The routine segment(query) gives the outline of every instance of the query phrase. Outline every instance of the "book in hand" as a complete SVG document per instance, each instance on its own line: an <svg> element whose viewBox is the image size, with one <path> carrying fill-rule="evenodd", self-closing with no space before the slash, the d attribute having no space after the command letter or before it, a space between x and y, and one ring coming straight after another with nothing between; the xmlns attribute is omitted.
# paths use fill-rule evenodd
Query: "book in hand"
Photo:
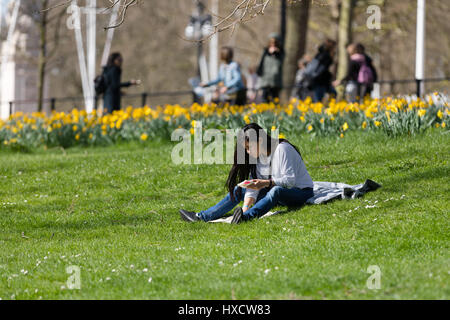
<svg viewBox="0 0 450 320"><path fill-rule="evenodd" d="M244 188L245 188L253 183L253 180L246 180L238 184L239 187Z"/></svg>

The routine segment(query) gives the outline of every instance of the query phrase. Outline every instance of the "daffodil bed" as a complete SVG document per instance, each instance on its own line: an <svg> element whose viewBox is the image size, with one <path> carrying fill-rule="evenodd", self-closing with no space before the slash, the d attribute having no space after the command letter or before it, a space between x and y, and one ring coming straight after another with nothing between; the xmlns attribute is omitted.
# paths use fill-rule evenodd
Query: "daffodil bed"
<svg viewBox="0 0 450 320"><path fill-rule="evenodd" d="M312 178L317 181L343 181L354 185L369 177L384 187L352 201L337 201L325 205L309 206L284 214L235 226L223 224L187 224L179 218L178 209L201 210L214 204L225 195L224 185L230 165L175 165L171 160L172 143L161 141L133 142L93 148L82 147L38 149L31 153L21 153L6 149L0 150L0 299L339 299L449 299L449 199L449 135L442 128L431 128L420 135L391 138L379 130L346 130L344 139L334 136L314 138L308 133L285 135L299 147ZM375 290L371 280L376 267L380 272L380 288ZM71 287L75 282L75 270L79 270L79 290Z"/></svg>
<svg viewBox="0 0 450 320"><path fill-rule="evenodd" d="M108 145L123 141L144 141L156 139L169 139L174 129L183 128L194 132L193 127L201 120L203 129L215 128L222 129L236 129L250 122L256 122L268 129L275 127L279 129L282 135L307 133L313 136L334 136L344 138L348 131L381 131L391 137L403 135L414 135L432 127L448 130L450 120L448 98L436 93L423 99L398 98L366 99L362 104L331 100L327 103L312 103L310 99L304 101L292 100L287 104L264 103L245 106L238 106L207 104L203 105L195 104L187 108L177 105L137 108L130 107L110 115L101 116L94 111L90 114L76 109L69 113L55 112L48 116L42 113L24 114L19 112L13 115L6 121L0 121L0 148L10 148L18 150L28 150L41 146L48 147L62 147L66 148L78 145L89 146Z"/></svg>

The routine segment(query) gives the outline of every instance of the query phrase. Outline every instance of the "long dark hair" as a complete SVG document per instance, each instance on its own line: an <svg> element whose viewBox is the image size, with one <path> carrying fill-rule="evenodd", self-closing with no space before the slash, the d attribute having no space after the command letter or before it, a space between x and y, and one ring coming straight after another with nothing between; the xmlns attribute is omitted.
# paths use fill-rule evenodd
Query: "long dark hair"
<svg viewBox="0 0 450 320"><path fill-rule="evenodd" d="M122 57L121 53L117 52L115 52L111 54L110 55L108 59L106 67L110 67L115 65L116 58L117 59Z"/></svg>
<svg viewBox="0 0 450 320"><path fill-rule="evenodd" d="M257 179L256 170L256 159L251 158L245 149L244 142L246 138L249 142L246 132L252 129L256 134L256 141L259 143L260 136L266 143L266 149L270 155L273 152L272 147L275 141L275 145L283 143L289 143L298 153L302 157L298 148L285 139L273 139L262 127L255 123L250 123L243 127L239 132L234 154L234 162L230 171L225 185L230 194L231 199L234 200L234 190L238 183L247 180L250 176L254 179ZM240 163L240 154L244 154L243 161L245 163ZM242 188L237 191L242 193Z"/></svg>

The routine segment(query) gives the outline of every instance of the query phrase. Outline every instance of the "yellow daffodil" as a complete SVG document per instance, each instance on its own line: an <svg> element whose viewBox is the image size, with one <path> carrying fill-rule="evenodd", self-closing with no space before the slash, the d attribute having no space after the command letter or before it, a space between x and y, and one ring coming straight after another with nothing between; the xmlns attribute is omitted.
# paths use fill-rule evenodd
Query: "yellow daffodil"
<svg viewBox="0 0 450 320"><path fill-rule="evenodd" d="M342 131L347 131L349 128L349 126L347 122L345 122L342 128L344 130Z"/></svg>

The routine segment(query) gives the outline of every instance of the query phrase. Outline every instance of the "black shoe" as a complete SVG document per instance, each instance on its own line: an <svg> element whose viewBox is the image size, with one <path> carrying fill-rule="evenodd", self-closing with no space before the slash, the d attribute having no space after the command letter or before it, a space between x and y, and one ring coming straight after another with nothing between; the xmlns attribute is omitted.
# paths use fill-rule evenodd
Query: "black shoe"
<svg viewBox="0 0 450 320"><path fill-rule="evenodd" d="M237 207L234 211L233 213L233 217L231 223L232 224L240 224L238 223L242 222L243 211L241 207Z"/></svg>
<svg viewBox="0 0 450 320"><path fill-rule="evenodd" d="M195 212L190 212L182 209L180 210L179 211L182 219L188 222L194 222L202 220L197 216Z"/></svg>

